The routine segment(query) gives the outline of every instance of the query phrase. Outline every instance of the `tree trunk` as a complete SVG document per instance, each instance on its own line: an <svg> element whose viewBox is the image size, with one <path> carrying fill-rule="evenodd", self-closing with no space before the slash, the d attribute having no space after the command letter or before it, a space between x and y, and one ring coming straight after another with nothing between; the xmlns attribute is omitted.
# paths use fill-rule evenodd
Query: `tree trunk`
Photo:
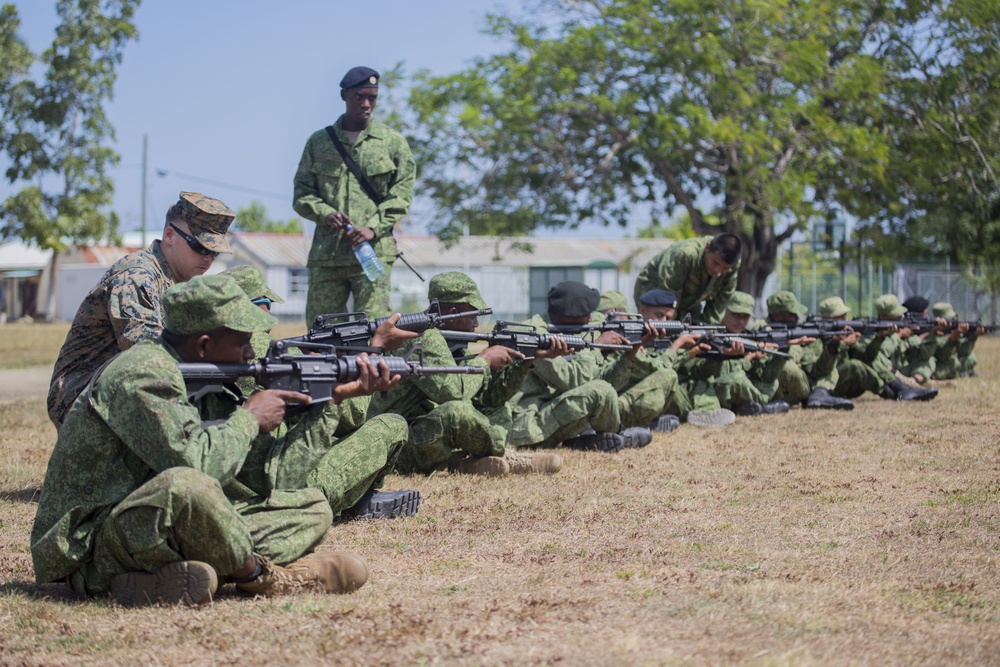
<svg viewBox="0 0 1000 667"><path fill-rule="evenodd" d="M44 311L44 318L46 322L51 322L55 321L57 314L58 276L58 262L60 255L59 251L53 250L50 266L50 274L46 294L46 303Z"/></svg>

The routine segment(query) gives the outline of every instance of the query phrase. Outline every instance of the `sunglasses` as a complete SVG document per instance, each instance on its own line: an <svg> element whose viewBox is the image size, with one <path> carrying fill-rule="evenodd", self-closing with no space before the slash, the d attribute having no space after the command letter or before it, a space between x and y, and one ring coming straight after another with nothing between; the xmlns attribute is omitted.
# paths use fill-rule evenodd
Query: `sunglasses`
<svg viewBox="0 0 1000 667"><path fill-rule="evenodd" d="M184 239L191 250L203 256L208 256L217 257L220 253L206 248L195 238L186 233L171 222L169 226Z"/></svg>
<svg viewBox="0 0 1000 667"><path fill-rule="evenodd" d="M261 305L266 305L269 310L272 303L273 303L271 299L267 297L260 297L252 300L252 304L260 306Z"/></svg>

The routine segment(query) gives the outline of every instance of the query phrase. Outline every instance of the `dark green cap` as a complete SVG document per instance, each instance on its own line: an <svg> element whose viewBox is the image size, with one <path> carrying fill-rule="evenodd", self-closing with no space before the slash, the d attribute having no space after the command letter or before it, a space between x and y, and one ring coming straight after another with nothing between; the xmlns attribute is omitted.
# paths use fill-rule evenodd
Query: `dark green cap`
<svg viewBox="0 0 1000 667"><path fill-rule="evenodd" d="M268 331L278 323L276 319L253 304L232 277L220 274L205 276L196 276L186 282L175 285L164 292L163 303L165 328L174 334L185 335L206 333L221 328L242 332Z"/></svg>
<svg viewBox="0 0 1000 667"><path fill-rule="evenodd" d="M428 288L428 300L436 299L442 303L467 304L477 309L487 309L488 305L483 301L476 284L470 277L460 272L455 271L438 274L431 278Z"/></svg>
<svg viewBox="0 0 1000 667"><path fill-rule="evenodd" d="M952 305L947 302L936 302L932 307L932 312L935 317L939 317L947 319L953 319L957 318L957 314Z"/></svg>
<svg viewBox="0 0 1000 667"><path fill-rule="evenodd" d="M231 276L251 300L259 299L265 297L274 303L284 303L283 299L267 286L261 273L257 268L250 265L238 265L227 268L222 274Z"/></svg>
<svg viewBox="0 0 1000 667"><path fill-rule="evenodd" d="M808 309L800 303L793 292L786 290L781 290L768 297L766 303L769 314L782 313L792 313L800 315L804 314Z"/></svg>
<svg viewBox="0 0 1000 667"><path fill-rule="evenodd" d="M597 309L600 299L600 294L597 290L577 281L570 280L561 282L550 288L547 297L549 310L554 311L566 317L581 317L588 316Z"/></svg>
<svg viewBox="0 0 1000 667"><path fill-rule="evenodd" d="M728 305L727 309L732 312L738 314L745 314L752 315L754 310L755 300L750 294L736 290L732 296Z"/></svg>

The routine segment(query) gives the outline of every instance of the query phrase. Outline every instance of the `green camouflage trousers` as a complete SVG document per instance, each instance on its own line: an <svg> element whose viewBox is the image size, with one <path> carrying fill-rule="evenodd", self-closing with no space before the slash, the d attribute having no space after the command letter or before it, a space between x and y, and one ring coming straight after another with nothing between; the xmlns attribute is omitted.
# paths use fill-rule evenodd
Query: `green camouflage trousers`
<svg viewBox="0 0 1000 667"><path fill-rule="evenodd" d="M831 393L836 397L847 398L857 397L868 391L876 395L880 394L885 384L878 371L858 359L850 359L838 365L837 372L839 376L835 387Z"/></svg>
<svg viewBox="0 0 1000 667"><path fill-rule="evenodd" d="M792 360L788 360L783 366L778 376L778 384L772 400L781 400L793 405L800 403L807 398L811 390L809 378L799 365Z"/></svg>
<svg viewBox="0 0 1000 667"><path fill-rule="evenodd" d="M390 294L392 265L383 260L385 274L374 282L369 281L359 264L344 266L310 266L306 308L306 323L311 324L317 314L343 313L347 311L348 297L353 295L352 312L365 312L369 319L391 315Z"/></svg>
<svg viewBox="0 0 1000 667"><path fill-rule="evenodd" d="M72 576L71 586L78 594L103 595L109 593L112 578L119 573L138 571L153 572L170 563L185 560L198 560L210 564L221 577L239 569L256 553L282 564L290 562L309 552L324 539L332 521L330 507L321 493L313 489L274 492L268 497L255 496L233 504L226 496L217 481L194 469L178 467L164 471L131 493L113 509L96 536L93 558Z"/></svg>
<svg viewBox="0 0 1000 667"><path fill-rule="evenodd" d="M718 376L712 381L721 407L732 409L738 406L753 402L764 404L773 399L778 387L778 381L751 380L744 370L735 370Z"/></svg>
<svg viewBox="0 0 1000 667"><path fill-rule="evenodd" d="M429 473L443 465L468 457L503 456L507 434L506 429L493 424L488 416L480 412L468 401L447 401L424 415L418 417L409 424L409 437L396 462L396 471L402 474Z"/></svg>
<svg viewBox="0 0 1000 667"><path fill-rule="evenodd" d="M514 408L513 423L509 441L514 447L554 447L564 440L580 435L589 425L599 432L618 432L621 425L617 394L610 384L602 380L592 380L563 393L546 402L538 399L525 401Z"/></svg>
<svg viewBox="0 0 1000 667"><path fill-rule="evenodd" d="M637 426L646 426L661 415L668 413L667 408L678 385L677 373L671 369L660 369L618 392L618 404L622 428Z"/></svg>

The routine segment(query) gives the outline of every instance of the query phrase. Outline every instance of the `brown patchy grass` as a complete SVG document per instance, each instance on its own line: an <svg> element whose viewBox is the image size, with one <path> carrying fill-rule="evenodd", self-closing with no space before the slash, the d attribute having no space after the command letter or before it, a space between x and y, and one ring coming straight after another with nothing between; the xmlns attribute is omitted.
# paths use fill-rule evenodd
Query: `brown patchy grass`
<svg viewBox="0 0 1000 667"><path fill-rule="evenodd" d="M44 365L53 366L69 328L69 323L64 322L52 323L27 323L18 322L0 325L0 369L19 369Z"/></svg>
<svg viewBox="0 0 1000 667"><path fill-rule="evenodd" d="M957 381L930 404L901 404L864 397L852 413L792 411L789 415L744 419L720 431L683 427L646 448L615 455L564 452L565 468L558 476L485 479L438 475L428 478L389 477L389 488L420 487L424 500L418 518L334 526L322 550L347 549L365 555L372 571L370 583L354 595L245 600L226 591L208 607L123 610L103 600L76 602L58 585L35 587L26 543L53 433L38 399L0 406L0 628L0 664L374 664L751 664L755 665L996 664L1000 653L1000 428L995 417L1000 365L1000 339L980 341L981 377Z"/></svg>

